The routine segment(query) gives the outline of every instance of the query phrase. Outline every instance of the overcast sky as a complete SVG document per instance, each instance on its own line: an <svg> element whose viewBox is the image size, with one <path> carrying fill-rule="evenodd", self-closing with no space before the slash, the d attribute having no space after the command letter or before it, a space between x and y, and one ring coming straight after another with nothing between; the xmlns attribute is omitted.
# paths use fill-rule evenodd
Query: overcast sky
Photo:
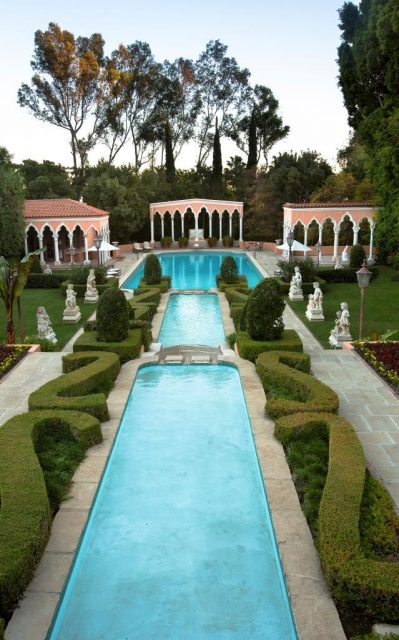
<svg viewBox="0 0 399 640"><path fill-rule="evenodd" d="M316 150L334 164L338 149L347 142L349 131L340 91L337 86L336 52L339 41L337 9L343 4L343 0L191 0L70 0L66 1L52 0L16 0L12 2L3 0L0 25L1 79L0 120L0 146L6 146L18 162L25 158L39 160L47 159L67 165L71 164L68 133L49 124L39 122L17 103L17 90L22 82L29 82L31 75L30 61L33 50L34 32L38 29L45 30L50 22L55 22L76 36L100 32L105 39L107 55L120 43L128 44L140 40L148 42L157 60L174 59L181 56L196 59L210 39L219 39L229 47L228 54L236 58L239 65L250 69L252 82L269 86L280 103L280 111L285 123L291 127L290 136L273 148L273 153L286 150ZM187 148L178 159L177 166L186 167L194 164L195 150ZM233 143L222 140L222 153L225 162L236 151ZM105 153L99 146L89 157L93 163ZM130 162L129 151L120 156L120 162Z"/></svg>

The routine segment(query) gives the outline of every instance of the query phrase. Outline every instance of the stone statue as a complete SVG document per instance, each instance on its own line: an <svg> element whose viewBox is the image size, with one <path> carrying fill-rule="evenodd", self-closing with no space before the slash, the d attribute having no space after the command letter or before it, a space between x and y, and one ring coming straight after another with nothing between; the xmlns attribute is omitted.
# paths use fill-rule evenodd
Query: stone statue
<svg viewBox="0 0 399 640"><path fill-rule="evenodd" d="M342 348L342 342L347 342L352 340L352 337L350 333L350 316L347 302L342 302L340 306L341 310L336 313L335 327L331 330L329 340L330 344L335 348Z"/></svg>
<svg viewBox="0 0 399 640"><path fill-rule="evenodd" d="M66 304L63 315L63 323L76 323L81 319L81 315L80 310L76 302L76 293L73 288L73 284L68 284L66 292Z"/></svg>
<svg viewBox="0 0 399 640"><path fill-rule="evenodd" d="M52 271L49 265L45 263L43 266L43 274L47 275L51 275L52 273Z"/></svg>
<svg viewBox="0 0 399 640"><path fill-rule="evenodd" d="M295 266L293 275L291 280L289 294L289 298L292 300L303 300L302 283L302 276L299 267Z"/></svg>
<svg viewBox="0 0 399 640"><path fill-rule="evenodd" d="M340 261L340 258L337 256L335 263L334 269L337 270L339 270L343 268L343 267Z"/></svg>
<svg viewBox="0 0 399 640"><path fill-rule="evenodd" d="M309 295L308 300L309 300L306 312L306 316L310 321L317 320L324 320L323 310L322 305L323 298L323 294L321 290L319 282L314 282L313 285L314 289L314 293Z"/></svg>
<svg viewBox="0 0 399 640"><path fill-rule="evenodd" d="M94 269L90 269L89 274L87 278L86 289L84 301L85 303L94 304L98 301L99 297L98 291L96 287L95 273Z"/></svg>
<svg viewBox="0 0 399 640"><path fill-rule="evenodd" d="M54 331L49 317L44 307L39 306L37 310L37 324L38 338L47 340L55 344L57 341L57 339Z"/></svg>
<svg viewBox="0 0 399 640"><path fill-rule="evenodd" d="M342 263L347 263L349 260L348 249L348 245L346 245L342 253L341 257Z"/></svg>

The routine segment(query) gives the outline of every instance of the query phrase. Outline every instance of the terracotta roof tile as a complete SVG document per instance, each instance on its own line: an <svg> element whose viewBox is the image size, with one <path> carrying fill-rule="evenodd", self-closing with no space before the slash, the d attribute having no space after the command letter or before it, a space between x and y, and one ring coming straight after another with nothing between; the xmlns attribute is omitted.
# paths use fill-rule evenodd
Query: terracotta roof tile
<svg viewBox="0 0 399 640"><path fill-rule="evenodd" d="M61 199L25 200L24 218L59 218L82 217L101 217L109 214L109 212L91 206L85 203L68 198Z"/></svg>
<svg viewBox="0 0 399 640"><path fill-rule="evenodd" d="M339 201L335 202L313 202L291 203L285 203L283 207L296 209L303 208L332 208L371 207L375 208L379 206L374 203L367 202L345 201Z"/></svg>

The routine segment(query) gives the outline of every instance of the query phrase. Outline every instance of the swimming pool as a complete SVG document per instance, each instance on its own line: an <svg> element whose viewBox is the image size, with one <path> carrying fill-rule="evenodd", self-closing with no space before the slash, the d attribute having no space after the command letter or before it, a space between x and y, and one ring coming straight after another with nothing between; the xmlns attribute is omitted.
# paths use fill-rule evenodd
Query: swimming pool
<svg viewBox="0 0 399 640"><path fill-rule="evenodd" d="M236 260L240 275L247 276L248 286L254 287L264 278L245 253L233 252L188 252L184 251L176 253L170 252L157 254L160 260L163 274L172 277L171 287L182 290L193 289L209 289L216 288L216 277L219 273L221 264L225 256L230 255ZM122 287L132 289L137 288L144 273L144 262L123 284Z"/></svg>
<svg viewBox="0 0 399 640"><path fill-rule="evenodd" d="M204 345L216 347L225 342L225 336L219 302L217 294L170 294L160 333L157 340L164 347L186 344L195 345Z"/></svg>
<svg viewBox="0 0 399 640"><path fill-rule="evenodd" d="M110 458L57 615L49 636L50 640L161 640L294 640L296 636L238 371L226 365L151 365L138 372Z"/></svg>

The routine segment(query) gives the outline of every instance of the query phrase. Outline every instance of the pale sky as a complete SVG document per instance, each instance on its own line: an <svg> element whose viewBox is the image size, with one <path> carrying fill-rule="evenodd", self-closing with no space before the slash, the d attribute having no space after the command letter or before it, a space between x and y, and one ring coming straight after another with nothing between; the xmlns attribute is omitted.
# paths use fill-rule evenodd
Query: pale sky
<svg viewBox="0 0 399 640"><path fill-rule="evenodd" d="M347 142L349 133L346 113L337 83L337 49L339 38L337 9L343 4L343 0L203 0L111 0L38 0L17 0L13 2L1 0L0 45L1 60L0 145L8 148L17 163L28 157L38 161L45 159L71 165L68 133L52 125L40 122L17 104L17 90L22 82L29 82L32 72L30 66L35 30L46 30L49 22L55 22L76 35L86 36L99 31L105 40L105 50L108 55L120 43L129 44L137 40L148 41L157 60L174 59L181 56L196 59L209 40L219 39L228 46L228 55L234 56L241 67L247 67L251 73L251 83L269 86L280 103L280 114L291 129L289 137L274 147L273 152L311 149L319 152L334 164L337 150ZM187 147L178 160L177 167L188 167L194 164L196 151ZM232 142L222 140L223 163L237 151ZM92 164L106 152L99 145L89 157ZM131 161L130 149L120 154L119 163Z"/></svg>

